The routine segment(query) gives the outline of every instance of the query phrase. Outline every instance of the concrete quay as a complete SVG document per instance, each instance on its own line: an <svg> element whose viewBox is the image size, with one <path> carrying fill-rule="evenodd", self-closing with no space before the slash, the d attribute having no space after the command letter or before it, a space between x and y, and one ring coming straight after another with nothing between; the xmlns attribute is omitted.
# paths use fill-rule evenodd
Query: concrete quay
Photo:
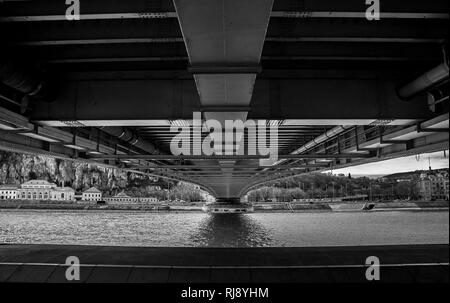
<svg viewBox="0 0 450 303"><path fill-rule="evenodd" d="M0 246L0 282L22 282L55 283L74 282L66 280L65 273L67 269L66 260L67 256L77 256L81 262L79 282L96 283L253 283L300 283L323 282L327 283L342 282L368 282L365 277L366 268L365 261L368 256L378 256L381 265L380 272L381 282L449 282L449 244L336 247L319 247L291 248L285 247L255 248L186 248L89 246L5 244Z"/></svg>
<svg viewBox="0 0 450 303"><path fill-rule="evenodd" d="M284 202L268 203L254 203L251 212L333 212L364 211L415 210L419 211L440 210L449 210L449 201L408 201L406 202L344 202L322 203L302 203L294 202L288 203ZM135 211L158 212L203 212L203 203L195 203L195 205L167 205L163 204L145 205L108 205L86 204L62 202L55 202L51 203L41 202L17 201L3 201L0 205L0 210L57 210L90 211Z"/></svg>

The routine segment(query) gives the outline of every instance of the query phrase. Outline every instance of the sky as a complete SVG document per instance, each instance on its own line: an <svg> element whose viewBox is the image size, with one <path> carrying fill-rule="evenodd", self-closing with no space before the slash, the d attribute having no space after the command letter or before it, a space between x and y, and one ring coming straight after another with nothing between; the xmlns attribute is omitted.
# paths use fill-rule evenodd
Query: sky
<svg viewBox="0 0 450 303"><path fill-rule="evenodd" d="M417 161L416 156L411 156L370 163L351 167L333 170L333 174L341 174L339 173L347 174L349 173L355 176L386 175L395 173L419 170L427 170L429 166L429 158L432 169L449 168L449 150L446 151L446 156L444 156L444 151L420 154Z"/></svg>

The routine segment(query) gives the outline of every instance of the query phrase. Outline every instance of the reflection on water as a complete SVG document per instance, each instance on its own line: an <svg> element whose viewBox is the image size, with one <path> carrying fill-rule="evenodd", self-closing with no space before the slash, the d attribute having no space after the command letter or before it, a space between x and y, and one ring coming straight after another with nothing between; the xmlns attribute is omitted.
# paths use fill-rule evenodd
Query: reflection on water
<svg viewBox="0 0 450 303"><path fill-rule="evenodd" d="M197 246L220 247L254 247L269 246L272 242L268 231L259 223L249 216L242 214L210 214L201 221L196 231L191 236L191 241Z"/></svg>

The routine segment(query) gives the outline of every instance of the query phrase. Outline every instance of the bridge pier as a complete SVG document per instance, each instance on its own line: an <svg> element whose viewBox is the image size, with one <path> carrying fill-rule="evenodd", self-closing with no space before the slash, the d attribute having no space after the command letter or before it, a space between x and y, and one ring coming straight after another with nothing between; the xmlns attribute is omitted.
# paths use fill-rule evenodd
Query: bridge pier
<svg viewBox="0 0 450 303"><path fill-rule="evenodd" d="M240 204L241 202L239 197L232 197L228 198L222 197L220 197L216 199L216 203L221 203L236 204Z"/></svg>
<svg viewBox="0 0 450 303"><path fill-rule="evenodd" d="M242 203L240 198L235 197L229 198L225 198L221 197L216 199L217 202L207 203L202 207L203 211L211 213L244 213L253 212L253 208L250 204Z"/></svg>

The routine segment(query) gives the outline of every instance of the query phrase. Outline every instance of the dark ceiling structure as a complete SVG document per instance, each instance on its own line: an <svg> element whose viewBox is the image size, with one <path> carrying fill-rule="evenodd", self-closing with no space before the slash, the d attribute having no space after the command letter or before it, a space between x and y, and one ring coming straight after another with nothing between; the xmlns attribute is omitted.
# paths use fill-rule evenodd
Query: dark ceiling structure
<svg viewBox="0 0 450 303"><path fill-rule="evenodd" d="M5 1L0 1L0 149L75 159L196 183L218 198L235 199L265 182L313 171L323 171L390 158L448 149L448 46L449 26L448 1L395 0L382 2L380 20L366 20L366 1L302 0L153 0L115 1L97 0L81 1L80 20L66 20L67 5L62 1ZM210 132L204 130L200 138L194 138L193 112L200 112L202 120L264 120L267 126L278 127L278 159L267 165L260 165L267 156L250 154L230 155L217 152L212 155L173 155L169 146L175 134L170 127L184 127L190 130L188 137L191 142L205 139ZM242 138L233 138L223 144L247 147L261 136L242 130Z"/></svg>

